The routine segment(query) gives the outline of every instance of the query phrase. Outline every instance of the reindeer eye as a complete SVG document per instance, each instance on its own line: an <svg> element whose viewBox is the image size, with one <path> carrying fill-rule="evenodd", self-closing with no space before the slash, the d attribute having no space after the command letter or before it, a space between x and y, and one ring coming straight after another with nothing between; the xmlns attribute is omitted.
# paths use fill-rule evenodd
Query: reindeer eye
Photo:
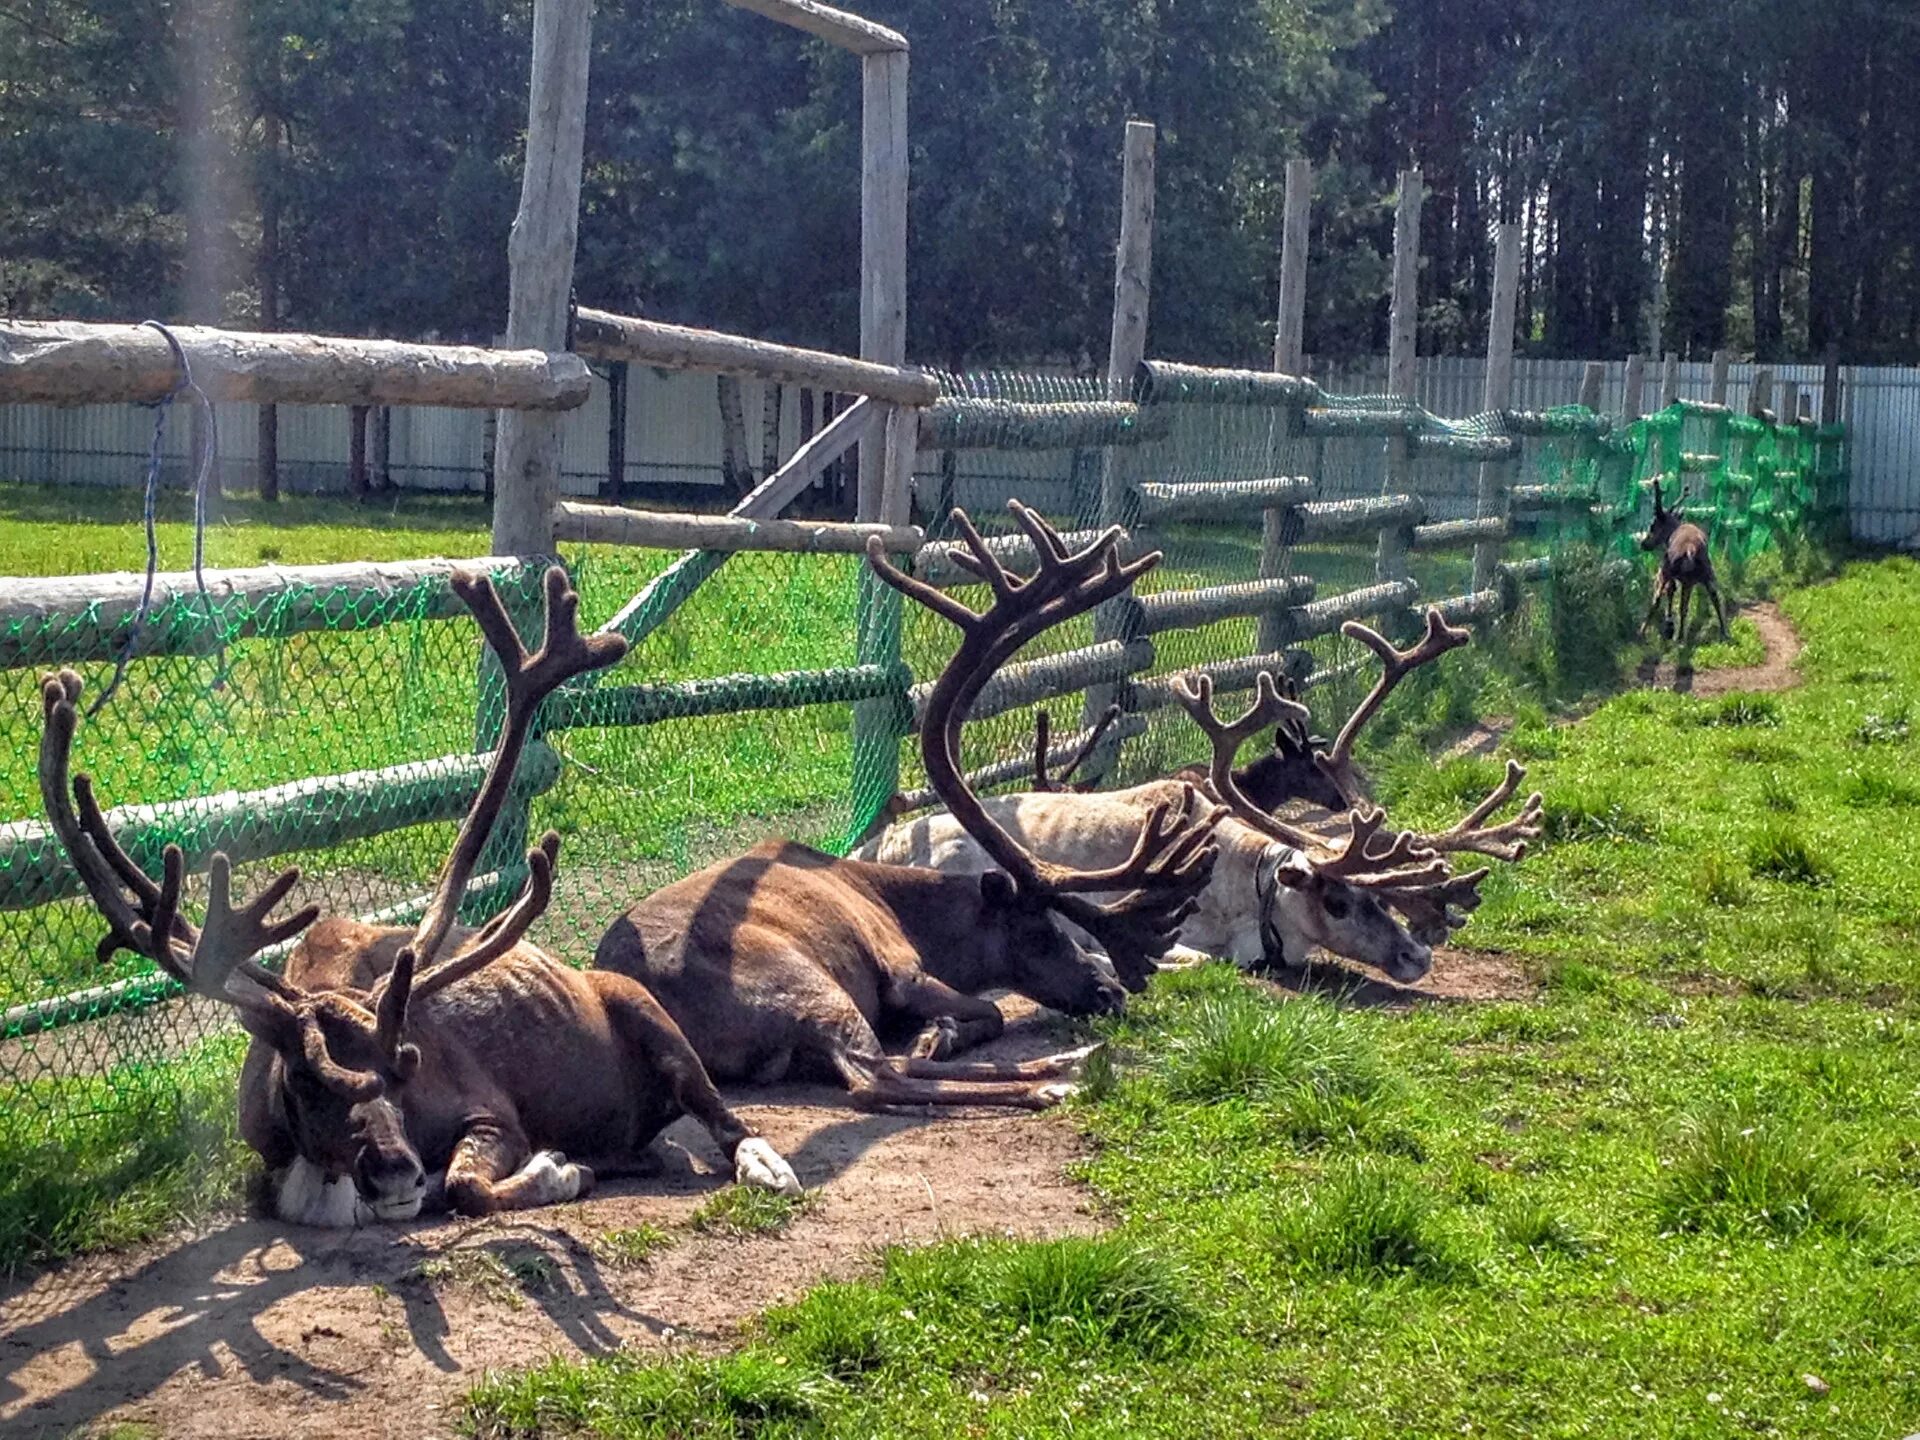
<svg viewBox="0 0 1920 1440"><path fill-rule="evenodd" d="M1351 907L1349 899L1343 895L1331 892L1324 898L1324 909L1329 916L1336 920L1343 920L1348 917Z"/></svg>

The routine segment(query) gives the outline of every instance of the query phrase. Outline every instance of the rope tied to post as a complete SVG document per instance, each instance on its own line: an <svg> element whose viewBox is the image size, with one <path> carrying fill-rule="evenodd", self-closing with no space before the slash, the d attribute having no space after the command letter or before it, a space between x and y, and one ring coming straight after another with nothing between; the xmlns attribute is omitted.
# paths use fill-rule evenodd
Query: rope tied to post
<svg viewBox="0 0 1920 1440"><path fill-rule="evenodd" d="M158 331L170 349L176 370L175 384L154 403L155 421L150 443L143 498L143 520L147 559L143 592L110 680L86 712L90 720L99 713L119 688L150 615L158 568L157 509L167 418L174 400L183 394L192 398L198 414L205 420L204 443L190 461L194 476L194 541L193 568L197 590L205 604L209 622L217 620L203 574L208 485L218 448L217 413L209 397L194 379L188 355L170 328L161 322L149 319L141 323ZM223 644L212 688L221 689L226 679L225 648Z"/></svg>

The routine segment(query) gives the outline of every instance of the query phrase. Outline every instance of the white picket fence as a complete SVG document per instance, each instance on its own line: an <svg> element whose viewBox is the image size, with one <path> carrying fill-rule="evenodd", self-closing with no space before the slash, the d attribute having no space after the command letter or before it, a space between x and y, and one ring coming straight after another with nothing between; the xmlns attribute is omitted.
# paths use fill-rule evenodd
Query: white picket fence
<svg viewBox="0 0 1920 1440"><path fill-rule="evenodd" d="M1920 367L1849 367L1842 370L1842 417L1849 427L1850 509L1854 536L1873 543L1905 543L1920 535ZM39 484L128 485L142 481L154 412L134 406L49 407L0 407L0 478ZM635 495L656 484L721 486L722 435L715 381L711 377L635 368L630 375L624 482ZM384 471L389 483L410 490L477 491L484 487L487 417L472 411L393 410ZM345 409L283 406L280 411L279 462L282 487L299 492L345 489L351 425ZM566 416L563 488L570 494L593 495L607 477L609 387L597 379L589 403ZM1418 399L1437 415L1462 418L1480 410L1485 361L1477 358L1429 357L1418 363ZM1521 359L1515 365L1513 405L1526 410L1570 403L1578 393L1585 361ZM250 488L255 480L257 431L254 406L219 406L219 464L225 484ZM960 467L961 482L1066 482L1069 455L996 456L968 454ZM1385 360L1313 366L1316 379L1336 394L1370 394L1385 389ZM762 458L765 385L742 381L748 461L758 471ZM800 439L800 396L790 388L780 398L780 456L789 455ZM1822 371L1819 365L1775 366L1776 383L1797 382L1819 412ZM190 430L183 411L169 423L165 447L170 478L181 475ZM1711 369L1701 361L1679 366L1678 389L1685 398L1708 398ZM1608 364L1601 405L1618 412L1624 395L1624 365ZM1739 363L1730 372L1730 402L1744 407L1756 367ZM1648 366L1644 408L1660 404L1658 365ZM931 475L936 458L923 455L921 467Z"/></svg>

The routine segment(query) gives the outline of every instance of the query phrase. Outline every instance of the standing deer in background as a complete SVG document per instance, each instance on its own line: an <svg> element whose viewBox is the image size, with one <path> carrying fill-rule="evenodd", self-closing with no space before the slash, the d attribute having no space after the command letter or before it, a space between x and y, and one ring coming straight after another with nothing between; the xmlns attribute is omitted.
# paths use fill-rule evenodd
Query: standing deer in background
<svg viewBox="0 0 1920 1440"><path fill-rule="evenodd" d="M1730 639L1725 599L1718 587L1705 531L1698 525L1682 520L1678 507L1688 493L1684 486L1671 509L1664 506L1659 479L1653 481L1654 518L1639 545L1643 551L1661 553L1653 599L1637 633L1641 636L1664 601L1661 631L1664 640L1685 639L1689 604L1695 587L1703 587L1714 604L1722 640ZM1677 631L1673 622L1673 593L1676 587L1680 590L1679 623Z"/></svg>
<svg viewBox="0 0 1920 1440"><path fill-rule="evenodd" d="M981 614L895 569L876 551L868 560L881 579L956 624L964 638L926 701L921 740L928 781L969 834L996 857L999 873L952 874L836 858L794 843L771 842L670 885L638 903L603 935L594 964L639 978L668 1008L713 1075L771 1084L801 1058L824 1064L864 1106L980 1104L1038 1108L1062 1099L1074 1055L1023 1063L957 1062L947 1057L1001 1033L1002 1012L977 992L1006 987L1076 1016L1116 1011L1125 1002L1121 985L1140 989L1191 909L1215 857L1197 797L1188 786L1134 820L1127 844L1111 862L1074 866L1038 859L992 818L964 779L959 750L962 722L983 685L1023 644L1123 592L1159 555L1120 564L1117 527L1074 555L1040 517L1016 502L1010 507L1041 558L1036 576L1009 575L961 511L953 515L971 550L957 561L990 585L994 602ZM882 1049L882 1028L902 1021L919 1029L908 1056L892 1057ZM1113 973L1062 929L1063 918L1095 938L1111 959ZM1086 898L1093 892L1120 893L1110 904Z"/></svg>
<svg viewBox="0 0 1920 1440"><path fill-rule="evenodd" d="M451 580L501 661L507 690L506 728L419 925L412 930L319 916L313 905L277 921L269 917L300 879L297 867L281 871L249 904L233 907L229 857L211 856L206 919L197 927L179 913L185 868L181 849L168 845L157 884L122 850L85 774L68 775L82 681L72 670L44 677L40 786L48 817L110 929L101 954L121 947L148 957L192 992L231 1006L252 1038L239 1085L240 1133L267 1165L272 1208L285 1221L334 1226L416 1217L434 1181L451 1208L472 1216L573 1200L591 1188L595 1169L642 1170L640 1151L681 1113L697 1117L728 1156L740 1181L791 1192L800 1187L787 1163L725 1106L682 1032L641 985L622 976L575 971L522 938L549 903L560 837L549 831L527 856L528 876L513 905L475 932L456 925L454 916L503 804L541 701L568 678L618 661L626 643L616 636L583 637L575 626L578 598L557 566L546 573L547 632L542 650L529 657L488 579L459 572ZM259 962L261 951L300 936L281 975Z"/></svg>

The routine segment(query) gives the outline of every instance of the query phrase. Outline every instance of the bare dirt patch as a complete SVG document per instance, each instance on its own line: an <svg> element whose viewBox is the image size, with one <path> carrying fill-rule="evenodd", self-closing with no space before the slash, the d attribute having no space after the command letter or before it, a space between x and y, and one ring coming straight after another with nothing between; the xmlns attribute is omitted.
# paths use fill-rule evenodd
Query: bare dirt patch
<svg viewBox="0 0 1920 1440"><path fill-rule="evenodd" d="M1088 1194L1063 1173L1086 1149L1069 1120L1056 1116L977 1111L930 1117L861 1114L827 1086L782 1086L741 1093L741 1112L783 1151L816 1199L783 1234L742 1240L687 1230L691 1214L724 1183L719 1156L704 1133L682 1121L661 1141L662 1173L613 1186L582 1203L479 1222L456 1220L341 1234L251 1220L225 1224L151 1249L74 1263L0 1295L0 1431L12 1436L62 1436L124 1421L168 1437L411 1437L452 1433L461 1396L489 1369L619 1350L723 1345L746 1318L819 1282L869 1270L878 1246L972 1233L1065 1234L1097 1229ZM646 1224L669 1230L673 1242L638 1265L624 1265L600 1237ZM1015 1058L1058 1049L1063 1035L1043 1022L1019 1025L986 1053Z"/></svg>
<svg viewBox="0 0 1920 1440"><path fill-rule="evenodd" d="M1468 950L1442 946L1435 949L1432 968L1425 977L1411 985L1401 985L1324 955L1302 971L1271 978L1276 988L1289 992L1320 994L1339 1002L1375 1008L1407 1010L1423 1004L1482 1003L1536 999L1541 987L1512 956L1500 952Z"/></svg>
<svg viewBox="0 0 1920 1440"><path fill-rule="evenodd" d="M1798 635L1775 603L1759 602L1739 607L1737 613L1753 621L1765 645L1766 659L1761 665L1694 671L1688 649L1683 649L1672 659L1648 660L1638 671L1638 681L1644 686L1703 696L1740 692L1781 691L1801 683L1794 663L1803 647Z"/></svg>

